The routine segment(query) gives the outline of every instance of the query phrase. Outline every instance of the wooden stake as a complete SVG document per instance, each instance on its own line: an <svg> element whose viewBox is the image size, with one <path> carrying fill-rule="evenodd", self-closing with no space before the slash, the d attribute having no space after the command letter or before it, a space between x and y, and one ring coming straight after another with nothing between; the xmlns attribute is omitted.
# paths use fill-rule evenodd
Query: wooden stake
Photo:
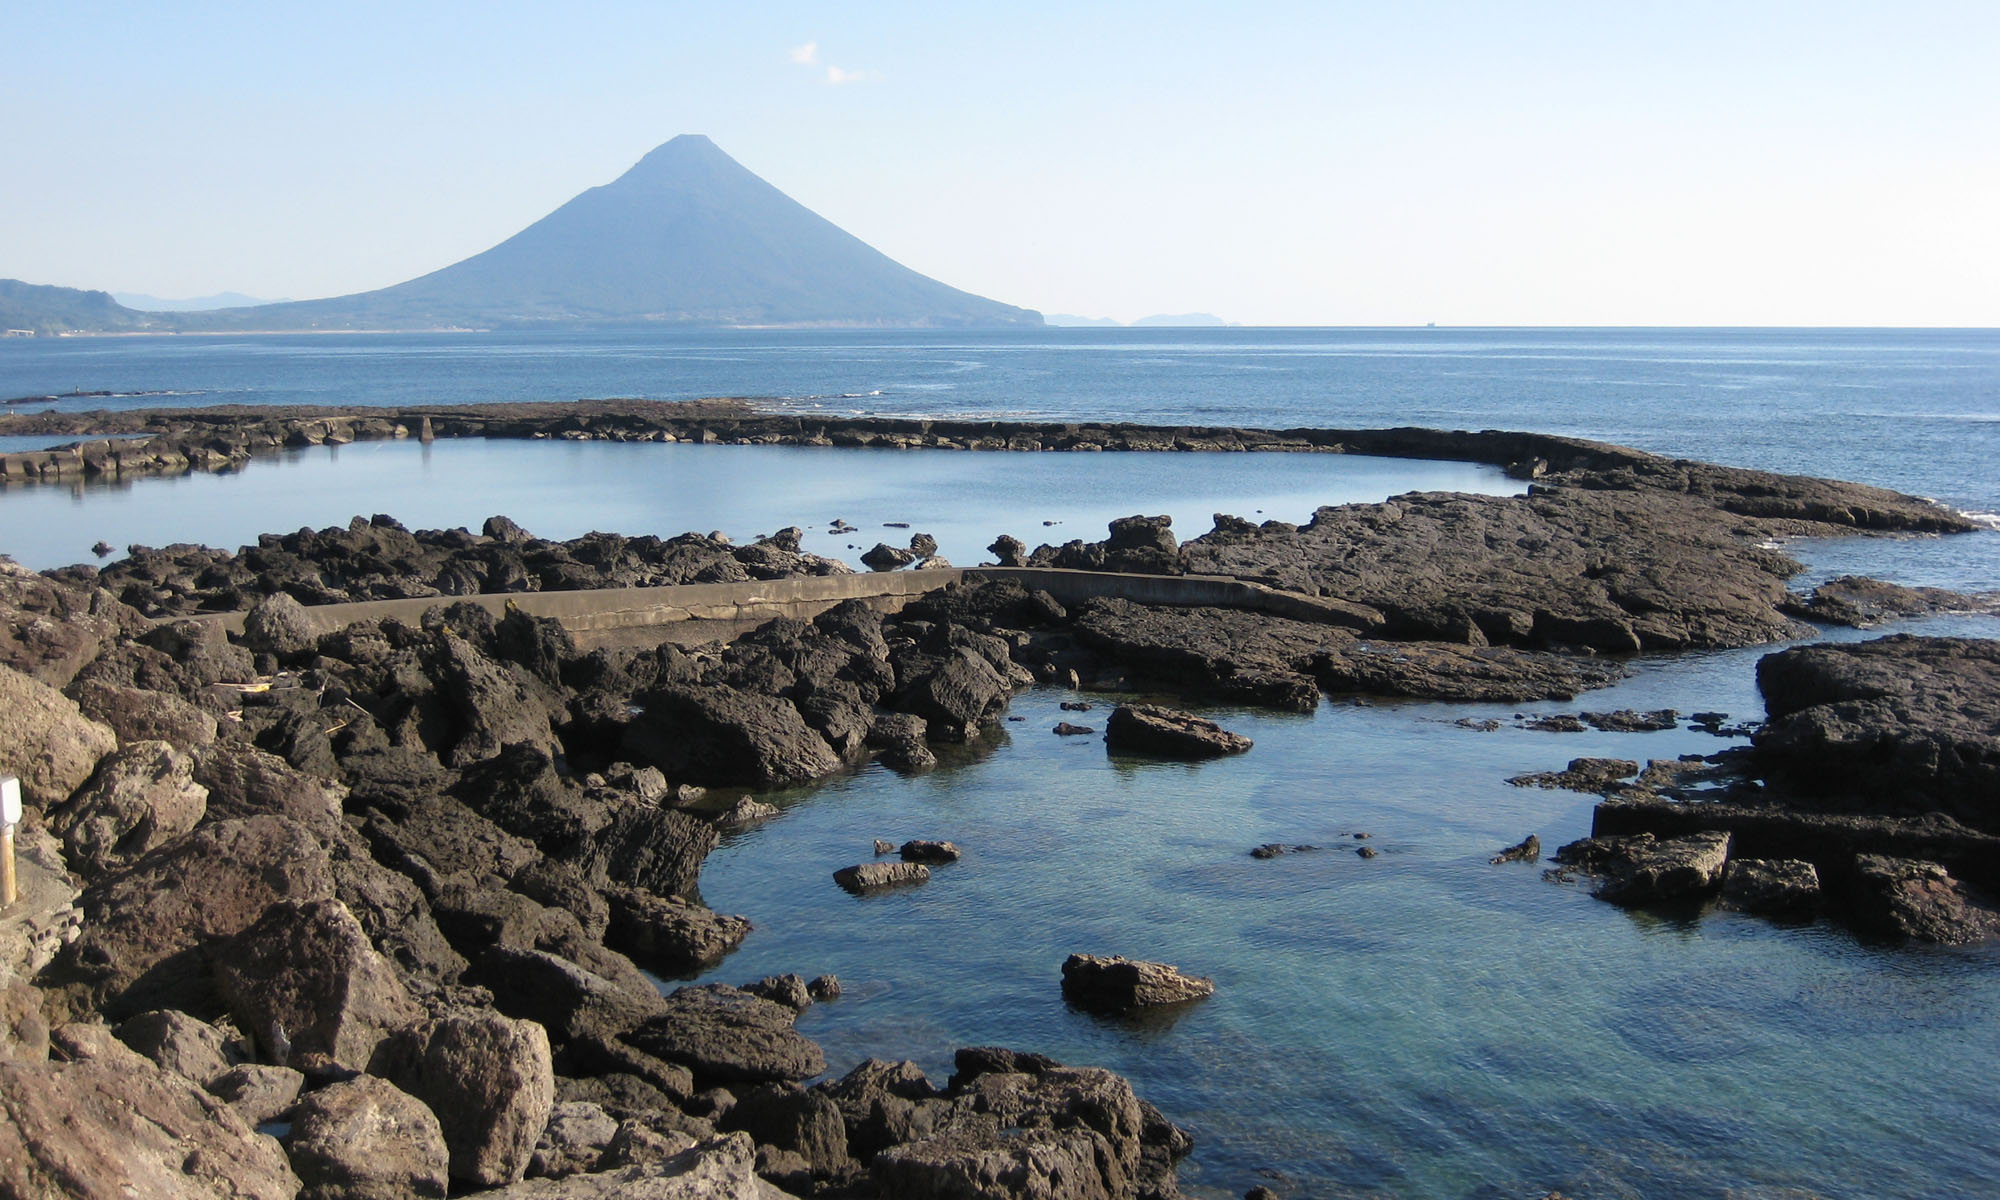
<svg viewBox="0 0 2000 1200"><path fill-rule="evenodd" d="M15 857L15 829L22 816L22 806L19 782L14 776L0 777L0 907L12 906L18 898L18 888Z"/></svg>

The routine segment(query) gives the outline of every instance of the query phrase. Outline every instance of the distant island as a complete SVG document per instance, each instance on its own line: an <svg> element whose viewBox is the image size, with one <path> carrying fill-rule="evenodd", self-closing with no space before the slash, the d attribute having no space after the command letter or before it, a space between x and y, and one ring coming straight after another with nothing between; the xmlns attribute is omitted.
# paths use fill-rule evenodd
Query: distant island
<svg viewBox="0 0 2000 1200"><path fill-rule="evenodd" d="M1129 327L1224 327L1231 323L1209 313L1183 314L1158 314L1137 319L1129 323ZM1077 316L1069 314L1046 314L1045 324L1058 327L1127 327L1127 323L1110 318Z"/></svg>
<svg viewBox="0 0 2000 1200"><path fill-rule="evenodd" d="M0 280L0 328L46 334L549 328L660 325L723 327L1038 327L1041 314L961 291L906 268L799 204L730 158L705 136L685 134L659 146L614 182L587 190L513 237L473 257L392 287L333 298L183 312L145 311L120 305L109 293Z"/></svg>

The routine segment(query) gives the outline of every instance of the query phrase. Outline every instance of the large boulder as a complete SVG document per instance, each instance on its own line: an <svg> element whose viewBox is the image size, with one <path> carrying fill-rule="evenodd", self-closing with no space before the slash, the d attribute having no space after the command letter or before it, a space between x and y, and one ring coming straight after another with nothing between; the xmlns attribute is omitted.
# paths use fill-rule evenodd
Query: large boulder
<svg viewBox="0 0 2000 1200"><path fill-rule="evenodd" d="M684 812L635 804L620 810L575 856L575 865L593 886L625 886L649 891L661 896L692 897L696 894L702 862L718 843L720 835L714 826Z"/></svg>
<svg viewBox="0 0 2000 1200"><path fill-rule="evenodd" d="M636 701L644 710L628 724L622 746L638 760L657 766L670 778L704 785L737 784L758 788L775 788L809 781L839 771L842 762L821 736L808 725L792 702L777 696L755 694L724 685L666 687L642 694Z"/></svg>
<svg viewBox="0 0 2000 1200"><path fill-rule="evenodd" d="M1080 1008L1119 1013L1145 1008L1186 1002L1212 995L1215 983L1209 978L1188 976L1170 964L1135 960L1119 956L1071 955L1062 965L1062 988L1065 998Z"/></svg>
<svg viewBox="0 0 2000 1200"><path fill-rule="evenodd" d="M45 816L51 832L62 840L67 862L82 876L93 878L128 865L149 852L194 829L206 813L208 789L193 780L194 760L164 741L140 741L126 744L105 757L90 782L75 792L69 800L51 807Z"/></svg>
<svg viewBox="0 0 2000 1200"><path fill-rule="evenodd" d="M663 1060L682 1064L694 1072L697 1083L729 1084L799 1081L821 1073L827 1064L819 1047L795 1030L796 1011L722 984L680 988L665 998L663 1011L632 1030L625 1038L634 1046Z"/></svg>
<svg viewBox="0 0 2000 1200"><path fill-rule="evenodd" d="M423 1103L380 1077L364 1075L307 1094L293 1110L290 1129L282 1141L303 1186L298 1200L402 1200L409 1197L441 1198L446 1195L448 1154L439 1120Z"/></svg>
<svg viewBox="0 0 2000 1200"><path fill-rule="evenodd" d="M899 659L900 687L893 700L896 709L924 718L930 740L956 742L977 740L981 725L996 718L1004 708L1012 685L989 660L968 648L960 647L938 660L915 656ZM905 663L921 661L924 668L913 672Z"/></svg>
<svg viewBox="0 0 2000 1200"><path fill-rule="evenodd" d="M116 1036L129 1047L150 1059L164 1069L171 1070L204 1087L242 1059L241 1049L213 1025L172 1010L156 1010L130 1018L115 1028Z"/></svg>
<svg viewBox="0 0 2000 1200"><path fill-rule="evenodd" d="M454 1180L476 1187L494 1187L521 1180L549 1119L554 1101L554 1077L548 1036L541 1024L494 1015L448 1017L428 1023L399 1038L396 1053L403 1060L394 1077L403 1088L426 1103L438 1117L450 1156L449 1173Z"/></svg>
<svg viewBox="0 0 2000 1200"><path fill-rule="evenodd" d="M224 1200L292 1200L301 1185L275 1141L258 1134L226 1104L184 1076L164 1069L118 1044L101 1028L57 1031L70 1061L34 1064L0 1061L0 1195L15 1197L179 1197Z"/></svg>
<svg viewBox="0 0 2000 1200"><path fill-rule="evenodd" d="M44 807L61 802L89 778L102 758L117 746L113 730L85 717L75 703L52 686L0 664L0 711L7 715L0 723L0 772L19 778L24 802Z"/></svg>
<svg viewBox="0 0 2000 1200"><path fill-rule="evenodd" d="M258 599L243 616L243 644L253 651L270 653L282 658L316 650L318 636L303 605L287 593L281 592Z"/></svg>
<svg viewBox="0 0 2000 1200"><path fill-rule="evenodd" d="M388 961L373 948L357 920L337 898L312 901L274 903L255 924L210 950L217 982L240 1026L252 1034L270 1061L306 1069L332 1065L353 1070L367 1069L383 1039L418 1020L423 1014Z"/></svg>
<svg viewBox="0 0 2000 1200"><path fill-rule="evenodd" d="M81 932L43 972L43 985L60 989L77 1011L96 1009L115 1020L156 1008L176 1008L203 1017L222 1008L201 952L203 944L243 932L279 901L307 902L332 898L336 889L324 847L301 825L281 817L261 816L209 823L91 886L78 899L85 918Z"/></svg>
<svg viewBox="0 0 2000 1200"><path fill-rule="evenodd" d="M540 684L523 669L494 662L464 638L445 632L427 664L440 696L449 707L452 720L443 744L433 746L441 760L454 767L493 757L509 744L525 742L552 756L560 750L550 726L550 713L556 708L542 692Z"/></svg>
<svg viewBox="0 0 2000 1200"><path fill-rule="evenodd" d="M1216 723L1188 713L1151 705L1120 705L1106 722L1106 747L1114 752L1183 759L1200 759L1243 753L1253 746L1252 740L1224 729Z"/></svg>

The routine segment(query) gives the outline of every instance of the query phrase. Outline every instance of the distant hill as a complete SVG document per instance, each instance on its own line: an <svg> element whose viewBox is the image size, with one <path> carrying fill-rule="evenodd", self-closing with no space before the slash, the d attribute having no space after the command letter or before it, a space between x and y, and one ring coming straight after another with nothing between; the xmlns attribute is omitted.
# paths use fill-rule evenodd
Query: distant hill
<svg viewBox="0 0 2000 1200"><path fill-rule="evenodd" d="M1129 327L1223 327L1229 324L1222 319L1206 313L1152 315L1129 322ZM1128 327L1126 323L1110 318L1087 317L1068 314L1046 314L1045 321L1048 325L1059 327Z"/></svg>
<svg viewBox="0 0 2000 1200"><path fill-rule="evenodd" d="M64 300L31 323L7 318L12 327L193 332L669 325L883 327L1013 327L1042 325L1041 314L960 291L904 267L799 204L728 157L706 137L686 134L659 146L611 184L589 189L505 242L448 267L388 288L333 298L181 313L124 310L105 293L44 290L100 298L104 306L93 324L88 307Z"/></svg>
<svg viewBox="0 0 2000 1200"><path fill-rule="evenodd" d="M182 299L168 299L140 293L112 292L112 296L120 304L128 308L145 312L168 312L201 311L263 305L282 302L235 292L224 292L202 297Z"/></svg>
<svg viewBox="0 0 2000 1200"><path fill-rule="evenodd" d="M1133 327L1222 327L1226 325L1225 321L1219 317L1205 313L1191 313L1187 314L1164 314L1145 317L1132 322Z"/></svg>
<svg viewBox="0 0 2000 1200"><path fill-rule="evenodd" d="M31 284L11 279L0 279L0 330L29 330L43 336L74 330L109 332L146 330L158 327L148 314L133 311L118 304L109 293L56 286Z"/></svg>

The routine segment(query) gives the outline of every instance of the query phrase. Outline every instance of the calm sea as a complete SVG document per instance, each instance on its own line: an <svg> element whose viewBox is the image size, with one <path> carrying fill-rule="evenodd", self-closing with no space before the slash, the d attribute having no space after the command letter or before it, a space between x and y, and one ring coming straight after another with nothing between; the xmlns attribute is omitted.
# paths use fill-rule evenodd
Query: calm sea
<svg viewBox="0 0 2000 1200"><path fill-rule="evenodd" d="M1246 757L1192 766L1117 760L1094 738L1057 738L1066 691L1024 692L998 736L914 780L873 768L779 797L781 817L726 841L703 874L705 898L758 928L713 979L836 971L848 992L801 1019L841 1070L866 1056L913 1057L941 1079L955 1045L1005 1043L1117 1068L1199 1138L1185 1186L1219 1198L1262 1182L1286 1197L1730 1196L1965 1196L1994 1194L2000 1129L2000 954L1879 947L1830 926L1781 927L1725 914L1633 915L1486 857L1533 831L1550 847L1588 832L1592 797L1507 787L1504 778L1587 755L1670 758L1735 744L1697 732L1549 734L1519 728L1515 713L1658 706L1759 717L1754 650L1640 659L1630 680L1569 705L1326 704L1309 716L1215 710L1258 744ZM0 342L0 397L83 389L152 394L60 404L378 403L735 395L801 411L1106 419L1177 423L1525 428L1599 438L1691 458L1865 480L1990 514L2000 506L2000 333L1989 331L1453 330L1051 330L1028 334L425 335ZM77 559L92 540L245 542L253 533L388 511L414 526L470 524L499 511L546 535L722 529L742 537L797 522L830 554L932 528L961 563L1002 530L1033 541L1099 536L1110 514L1170 511L1187 537L1217 511L1300 519L1313 505L1427 487L1503 491L1508 483L1479 468L1314 456L972 455L494 442L354 446L289 454L229 476L0 494L0 547L39 567ZM1218 980L1214 998L1159 1022L1108 1022L1068 1010L1057 991L1061 958L1074 950L1162 958ZM1815 577L1851 571L1960 588L2000 589L2000 535L1795 544ZM838 891L830 872L867 857L873 838L950 837L968 852L922 888L861 901ZM1995 637L2000 621L1945 617L1906 628ZM1323 849L1258 862L1246 850L1272 840ZM836 516L863 526L851 539L824 532ZM1500 719L1493 733L1454 724L1465 716Z"/></svg>

